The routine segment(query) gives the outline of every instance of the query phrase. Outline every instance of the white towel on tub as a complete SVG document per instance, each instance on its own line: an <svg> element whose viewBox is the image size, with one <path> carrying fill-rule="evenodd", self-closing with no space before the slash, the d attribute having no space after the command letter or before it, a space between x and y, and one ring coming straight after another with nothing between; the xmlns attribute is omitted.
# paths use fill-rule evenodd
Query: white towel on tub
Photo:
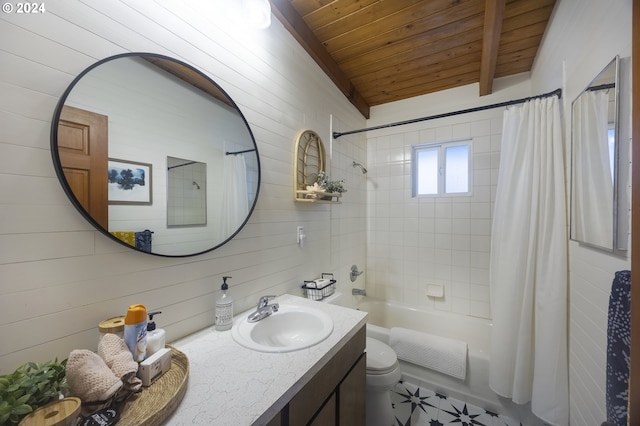
<svg viewBox="0 0 640 426"><path fill-rule="evenodd" d="M430 334L399 327L395 327L390 329L390 345L395 351L398 358L454 377L464 381L466 375L467 355L467 343L459 340L437 336Z"/></svg>

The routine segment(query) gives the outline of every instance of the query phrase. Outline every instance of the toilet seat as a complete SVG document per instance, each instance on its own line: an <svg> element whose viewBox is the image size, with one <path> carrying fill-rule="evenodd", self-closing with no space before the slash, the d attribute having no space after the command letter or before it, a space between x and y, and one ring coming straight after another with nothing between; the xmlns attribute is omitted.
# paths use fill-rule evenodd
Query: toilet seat
<svg viewBox="0 0 640 426"><path fill-rule="evenodd" d="M396 353L390 346L378 340L366 337L366 371L367 375L380 375L388 373L399 367Z"/></svg>

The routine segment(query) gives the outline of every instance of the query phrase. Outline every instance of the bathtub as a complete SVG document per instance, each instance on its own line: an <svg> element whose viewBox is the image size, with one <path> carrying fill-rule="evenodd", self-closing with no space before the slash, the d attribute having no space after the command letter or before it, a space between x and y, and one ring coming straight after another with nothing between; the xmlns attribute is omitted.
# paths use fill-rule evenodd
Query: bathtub
<svg viewBox="0 0 640 426"><path fill-rule="evenodd" d="M414 384L446 395L511 418L529 426L543 426L543 422L531 413L530 404L518 405L507 399L497 395L488 387L489 377L491 321L485 319L465 316L441 311L416 309L398 304L365 297L354 307L368 313L367 322L367 335L388 344L390 327L402 327L445 337L454 338L468 343L468 360L466 377L464 381L452 377L399 359L403 378Z"/></svg>

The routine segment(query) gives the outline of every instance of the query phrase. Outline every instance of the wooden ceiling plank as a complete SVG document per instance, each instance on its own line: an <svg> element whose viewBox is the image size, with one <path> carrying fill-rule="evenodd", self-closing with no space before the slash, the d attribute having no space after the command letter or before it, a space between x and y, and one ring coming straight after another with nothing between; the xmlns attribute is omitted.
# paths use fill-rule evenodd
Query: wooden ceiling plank
<svg viewBox="0 0 640 426"><path fill-rule="evenodd" d="M481 52L476 53L459 57L444 64L436 64L429 67L428 77L424 83L424 77L419 74L420 70L411 71L401 70L394 74L384 75L378 74L362 82L357 79L352 80L363 95L370 101L377 102L380 87L394 87L394 90L417 88L422 84L423 93L431 93L435 88L452 87L452 81L468 80L468 75L473 72L479 72ZM496 68L496 77L517 74L529 71L538 46L533 46L525 51L513 52L505 64L497 63ZM393 82L394 78L400 81ZM463 73L463 78L458 76ZM423 83L419 83L422 78Z"/></svg>
<svg viewBox="0 0 640 426"><path fill-rule="evenodd" d="M358 96L366 99L367 107L471 83L479 83L482 75L489 87L495 78L530 71L549 19L558 0L286 0L271 0L273 4L286 1L294 9L306 29L294 36L347 97ZM496 1L502 6L501 30L497 31L494 25L485 26L485 8L488 15L496 13ZM287 24L278 15L279 10L273 12L290 31L300 25L294 20ZM305 31L314 35L315 41L304 41ZM485 32L494 38L489 51L485 46L489 39ZM493 59L493 71L486 64L487 58Z"/></svg>
<svg viewBox="0 0 640 426"><path fill-rule="evenodd" d="M397 57L393 64L385 67L383 62L379 63L375 68L363 69L356 75L351 75L352 82L359 81L365 81L376 75L395 74L398 80L402 78L403 74L416 70L424 75L430 74L433 67L444 68L449 68L454 75L456 71L448 64L455 63L456 58L465 57L471 54L481 54L481 45L477 43L470 43L450 49L446 51L435 54L430 54L413 57L408 56L400 60Z"/></svg>
<svg viewBox="0 0 640 426"><path fill-rule="evenodd" d="M514 41L509 43L501 42L499 49L498 58L505 54L508 54L512 52L533 47L537 49L542 39L543 35L541 34L539 35L535 35L531 37L524 38L520 40Z"/></svg>
<svg viewBox="0 0 640 426"><path fill-rule="evenodd" d="M505 17L503 22L502 29L503 32L507 32L526 26L542 22L546 25L553 10L553 6L547 6L510 17Z"/></svg>
<svg viewBox="0 0 640 426"><path fill-rule="evenodd" d="M533 61L533 57L530 63L521 62L518 66L512 65L506 70L502 70L502 67L497 67L495 77L497 78L510 76L527 72L530 72Z"/></svg>
<svg viewBox="0 0 640 426"><path fill-rule="evenodd" d="M331 79L349 100L367 120L370 116L370 108L367 102L358 92L355 87L322 45L317 39L298 13L289 0L270 0L272 5L272 12Z"/></svg>
<svg viewBox="0 0 640 426"><path fill-rule="evenodd" d="M500 39L502 31L502 25L505 7L505 0L486 0L483 40L482 57L480 73L480 97L492 93L492 86L494 77Z"/></svg>
<svg viewBox="0 0 640 426"><path fill-rule="evenodd" d="M526 71L530 71L539 47L539 42L543 36L538 36L525 39L505 45L502 45L499 50L500 51L496 67L495 77L502 77L508 75L517 74Z"/></svg>
<svg viewBox="0 0 640 426"><path fill-rule="evenodd" d="M368 42L371 38L378 37L382 34L391 34L398 29L404 29L408 36L417 35L436 28L446 26L474 15L482 14L484 8L476 1L472 2L458 3L452 6L451 1L435 0L434 1L424 2L396 13L375 20L363 18L358 22L362 24L353 30L345 31L341 28L335 34L325 34L325 30L318 30L319 38L331 53L338 51L355 43ZM438 7L433 7L432 3Z"/></svg>
<svg viewBox="0 0 640 426"><path fill-rule="evenodd" d="M458 65L449 69L445 68L427 74L418 72L402 74L402 78L400 80L397 75L388 75L384 78L358 84L355 82L362 93L368 96L374 93L379 93L381 88L393 87L395 91L415 87L422 86L426 89L440 82L449 82L453 80L457 80L461 75L467 75L471 73L475 73L477 79L481 61L481 56L479 52L476 54L468 55L461 57ZM455 69L455 72L450 71Z"/></svg>
<svg viewBox="0 0 640 426"><path fill-rule="evenodd" d="M413 30L414 26L410 28L400 28L390 33L380 34L369 39L365 42L351 44L345 48L331 53L339 64L345 61L357 58L362 55L376 51L384 52L383 55L390 55L402 50L409 51L421 46L428 44L433 44L442 39L449 37L472 30L477 31L482 28L483 22L483 14L476 14L452 23L452 24L438 27L421 32L416 32Z"/></svg>
<svg viewBox="0 0 640 426"><path fill-rule="evenodd" d="M538 9L542 9L550 7L552 10L555 5L556 0L517 0L513 1L508 1L505 8L505 20L521 14L527 13Z"/></svg>
<svg viewBox="0 0 640 426"><path fill-rule="evenodd" d="M370 14L369 8L378 9L383 7L382 17L385 13L390 14L407 7L414 3L423 0L407 0L388 2L380 2L380 0L360 0L356 1L350 0L337 0L324 7L316 9L308 14L302 15L305 21L315 32L319 29L329 26L336 25L346 31L353 28L354 22L361 19L360 16Z"/></svg>
<svg viewBox="0 0 640 426"><path fill-rule="evenodd" d="M540 22L534 24L521 27L507 32L503 32L501 36L501 43L506 44L516 42L520 40L528 38L537 36L541 36L544 34L547 23L545 22Z"/></svg>
<svg viewBox="0 0 640 426"><path fill-rule="evenodd" d="M514 64L523 61L529 61L534 59L537 52L538 46L532 46L534 47L525 48L507 53L504 54L499 57L496 64L496 67L500 66L504 68L509 66L510 64Z"/></svg>
<svg viewBox="0 0 640 426"><path fill-rule="evenodd" d="M421 85L416 87L407 88L400 90L387 91L378 95L374 95L368 96L371 105L373 106L405 99L429 93L433 93L439 91L461 86L476 83L477 81L477 71L476 71L462 75L456 76L446 81L442 81L426 86Z"/></svg>
<svg viewBox="0 0 640 426"><path fill-rule="evenodd" d="M314 27L314 31L318 34L318 38L325 44L330 41L336 38L345 36L352 40L356 39L358 33L363 27L376 26L384 29L397 27L411 22L424 16L429 13L425 8L424 1L416 0L404 0L400 1L380 1L366 8L363 8L343 18L337 19L320 26ZM447 0L434 0L434 6L442 5ZM428 4L427 8L432 10L432 5ZM351 36L355 31L356 35Z"/></svg>
<svg viewBox="0 0 640 426"><path fill-rule="evenodd" d="M376 51L364 56L340 64L345 73L352 78L378 70L414 60L423 57L431 57L435 60L437 59L442 60L466 54L475 49L481 50L481 35L479 31L469 31L457 35L446 38L430 44L415 47L392 54Z"/></svg>
<svg viewBox="0 0 640 426"><path fill-rule="evenodd" d="M373 50L363 57L353 58L346 62L339 64L354 81L370 72L380 71L381 67L387 66L397 68L398 63L410 62L419 58L421 53L432 55L444 50L452 49L460 42L464 43L474 39L475 27L460 35L457 28L444 27L434 30L433 43L422 47L420 38L406 40L392 50ZM538 45L542 37L542 25L537 24L533 27L516 29L517 35L503 33L498 51L500 55ZM436 39L434 35L452 37L447 40ZM358 72L358 63L362 64L362 72ZM380 61L379 67L374 66L376 61ZM396 73L403 72L396 68ZM519 40L523 36L527 38Z"/></svg>
<svg viewBox="0 0 640 426"><path fill-rule="evenodd" d="M339 0L290 0L290 1L300 16L304 17L308 14L314 11L332 4L337 2Z"/></svg>
<svg viewBox="0 0 640 426"><path fill-rule="evenodd" d="M375 70L371 70L359 75L354 75L350 76L353 83L369 80L370 79L374 80L382 76L395 75L397 79L401 79L406 74L428 74L445 70L449 70L455 74L455 68L464 62L463 58L468 58L470 54L471 56L481 58L481 45L477 40L463 45L437 52L431 52L427 49L421 54L412 55L408 54L400 57L394 58L393 64Z"/></svg>
<svg viewBox="0 0 640 426"><path fill-rule="evenodd" d="M211 80L205 77L195 70L173 61L156 57L142 56L143 59L164 71L204 92L218 101L228 105L233 108L237 108L235 104L217 84L212 84Z"/></svg>

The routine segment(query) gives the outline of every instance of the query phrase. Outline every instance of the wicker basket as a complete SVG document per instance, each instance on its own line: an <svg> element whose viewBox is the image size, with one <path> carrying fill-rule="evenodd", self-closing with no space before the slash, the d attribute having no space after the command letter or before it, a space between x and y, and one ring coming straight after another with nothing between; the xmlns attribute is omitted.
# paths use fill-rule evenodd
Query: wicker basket
<svg viewBox="0 0 640 426"><path fill-rule="evenodd" d="M186 392L189 373L189 362L185 354L172 347L167 345L172 351L171 369L150 386L143 389L141 393L126 403L122 410L118 426L157 426L162 424L175 410L182 400Z"/></svg>
<svg viewBox="0 0 640 426"><path fill-rule="evenodd" d="M315 280L309 281L304 281L302 287L306 298L317 301L321 300L331 295L335 292L336 285L336 281L333 277L333 274L323 273L321 278L325 278L325 276L331 276L329 283L321 287L317 287Z"/></svg>

